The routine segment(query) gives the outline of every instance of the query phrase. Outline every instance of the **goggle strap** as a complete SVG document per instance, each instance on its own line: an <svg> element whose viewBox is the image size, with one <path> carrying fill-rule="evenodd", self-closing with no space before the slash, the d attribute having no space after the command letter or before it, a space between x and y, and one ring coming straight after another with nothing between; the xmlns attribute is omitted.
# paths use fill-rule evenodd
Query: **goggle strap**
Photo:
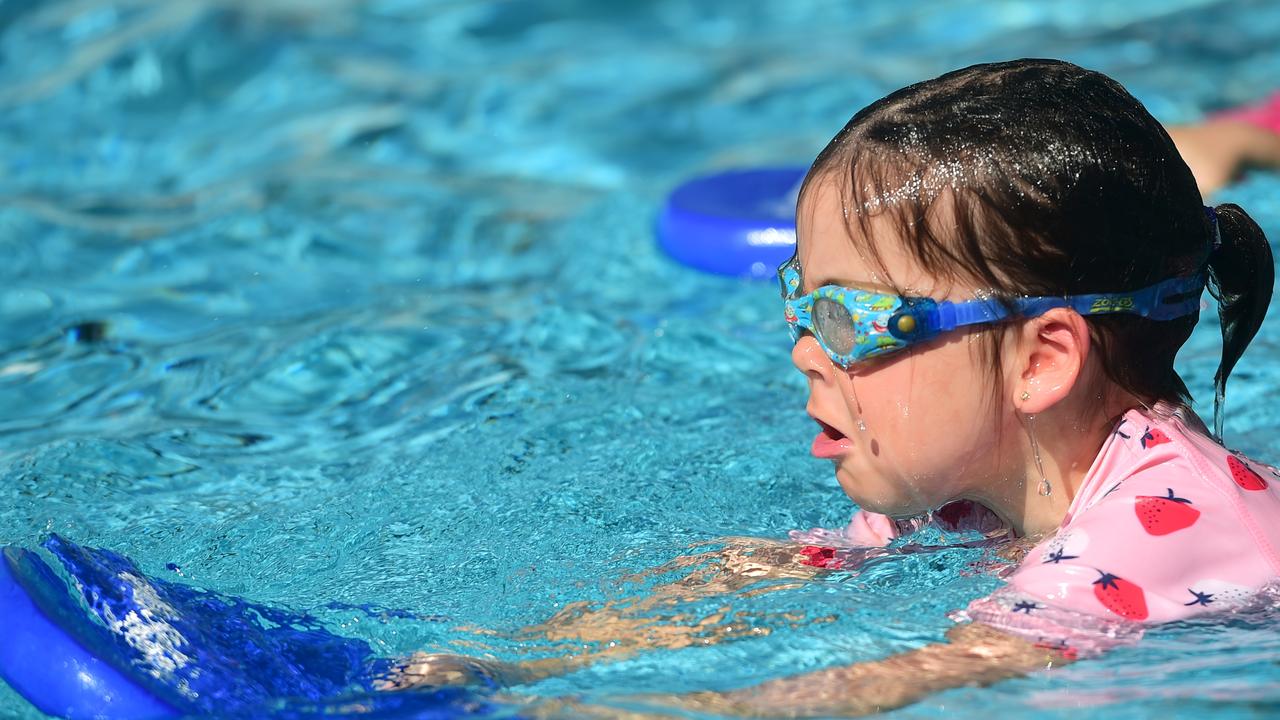
<svg viewBox="0 0 1280 720"><path fill-rule="evenodd" d="M1154 309L1148 317L1157 320L1174 319L1199 312L1201 295L1207 279L1205 273L1201 272L1194 275L1170 279L1156 286L1164 289L1159 293Z"/></svg>
<svg viewBox="0 0 1280 720"><path fill-rule="evenodd" d="M1205 278L1202 272L1194 275L1171 278L1133 292L1092 294L1068 297L1072 308L1083 315L1096 315L1118 313L1134 314L1158 321L1171 320L1198 312L1201 293L1204 287Z"/></svg>
<svg viewBox="0 0 1280 720"><path fill-rule="evenodd" d="M936 308L937 326L939 332L949 331L958 327L995 322L1009 317L1011 313L1001 304L997 301L987 299L961 302L957 303L946 301L938 303Z"/></svg>
<svg viewBox="0 0 1280 720"><path fill-rule="evenodd" d="M1069 307L1084 316L1119 313L1134 314L1156 320L1171 320L1198 312L1201 292L1206 278L1201 274L1172 278L1134 292L1088 294L1062 297L1048 296L1021 298L1012 301L1013 312L998 300L986 299L955 303L948 301L938 303L933 314L938 333L969 325L992 323L1009 317L1014 314L1024 317L1037 317L1054 308Z"/></svg>

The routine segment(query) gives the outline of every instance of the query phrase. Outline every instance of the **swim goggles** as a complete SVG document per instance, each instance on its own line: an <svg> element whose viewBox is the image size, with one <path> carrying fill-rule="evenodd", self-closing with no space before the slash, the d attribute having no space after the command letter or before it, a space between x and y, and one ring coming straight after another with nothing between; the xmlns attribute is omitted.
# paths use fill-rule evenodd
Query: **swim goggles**
<svg viewBox="0 0 1280 720"><path fill-rule="evenodd" d="M808 330L835 364L846 368L857 363L896 352L960 328L996 323L1013 318L1033 318L1055 308L1069 308L1085 316L1121 313L1138 315L1155 320L1170 320L1199 312L1199 299L1206 280L1204 272L1174 278L1131 292L998 299L990 298L956 302L892 294L835 285L823 286L807 294L800 294L801 269L796 255L778 268L785 315L794 342L798 341L803 331Z"/></svg>

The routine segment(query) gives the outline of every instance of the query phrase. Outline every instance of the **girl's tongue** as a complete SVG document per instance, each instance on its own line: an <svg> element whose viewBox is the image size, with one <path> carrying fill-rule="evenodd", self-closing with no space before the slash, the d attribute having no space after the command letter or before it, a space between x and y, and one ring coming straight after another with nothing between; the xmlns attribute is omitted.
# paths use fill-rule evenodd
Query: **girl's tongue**
<svg viewBox="0 0 1280 720"><path fill-rule="evenodd" d="M825 459L834 459L844 455L852 448L852 443L848 438L833 427L819 421L822 430L815 438L811 447L811 454L815 457Z"/></svg>

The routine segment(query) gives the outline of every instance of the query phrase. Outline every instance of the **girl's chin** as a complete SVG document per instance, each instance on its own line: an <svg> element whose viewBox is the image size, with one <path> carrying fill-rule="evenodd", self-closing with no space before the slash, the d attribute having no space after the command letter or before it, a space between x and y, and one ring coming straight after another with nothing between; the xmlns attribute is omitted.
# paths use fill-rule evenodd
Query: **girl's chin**
<svg viewBox="0 0 1280 720"><path fill-rule="evenodd" d="M917 517L928 511L902 504L894 503L882 503L871 500L862 500L853 496L849 497L864 511L886 516L893 519L907 519Z"/></svg>
<svg viewBox="0 0 1280 720"><path fill-rule="evenodd" d="M893 484L885 481L868 482L865 478L859 479L843 469L837 469L837 480L845 494L864 511L885 515L894 518L908 518L918 516L932 508L919 507L919 499L900 496L893 492Z"/></svg>

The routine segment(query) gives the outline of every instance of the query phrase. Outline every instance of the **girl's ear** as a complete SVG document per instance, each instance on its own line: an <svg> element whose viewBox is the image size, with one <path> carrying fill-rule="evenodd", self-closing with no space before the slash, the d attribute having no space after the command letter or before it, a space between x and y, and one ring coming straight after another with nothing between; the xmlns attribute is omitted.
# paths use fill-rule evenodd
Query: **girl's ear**
<svg viewBox="0 0 1280 720"><path fill-rule="evenodd" d="M1080 378L1091 348L1091 339L1088 326L1083 317L1074 311L1057 307L1024 323L1017 336L1015 353L1011 356L1015 363L1007 377L1012 381L1013 406L1024 414L1038 414L1052 407L1068 396Z"/></svg>

